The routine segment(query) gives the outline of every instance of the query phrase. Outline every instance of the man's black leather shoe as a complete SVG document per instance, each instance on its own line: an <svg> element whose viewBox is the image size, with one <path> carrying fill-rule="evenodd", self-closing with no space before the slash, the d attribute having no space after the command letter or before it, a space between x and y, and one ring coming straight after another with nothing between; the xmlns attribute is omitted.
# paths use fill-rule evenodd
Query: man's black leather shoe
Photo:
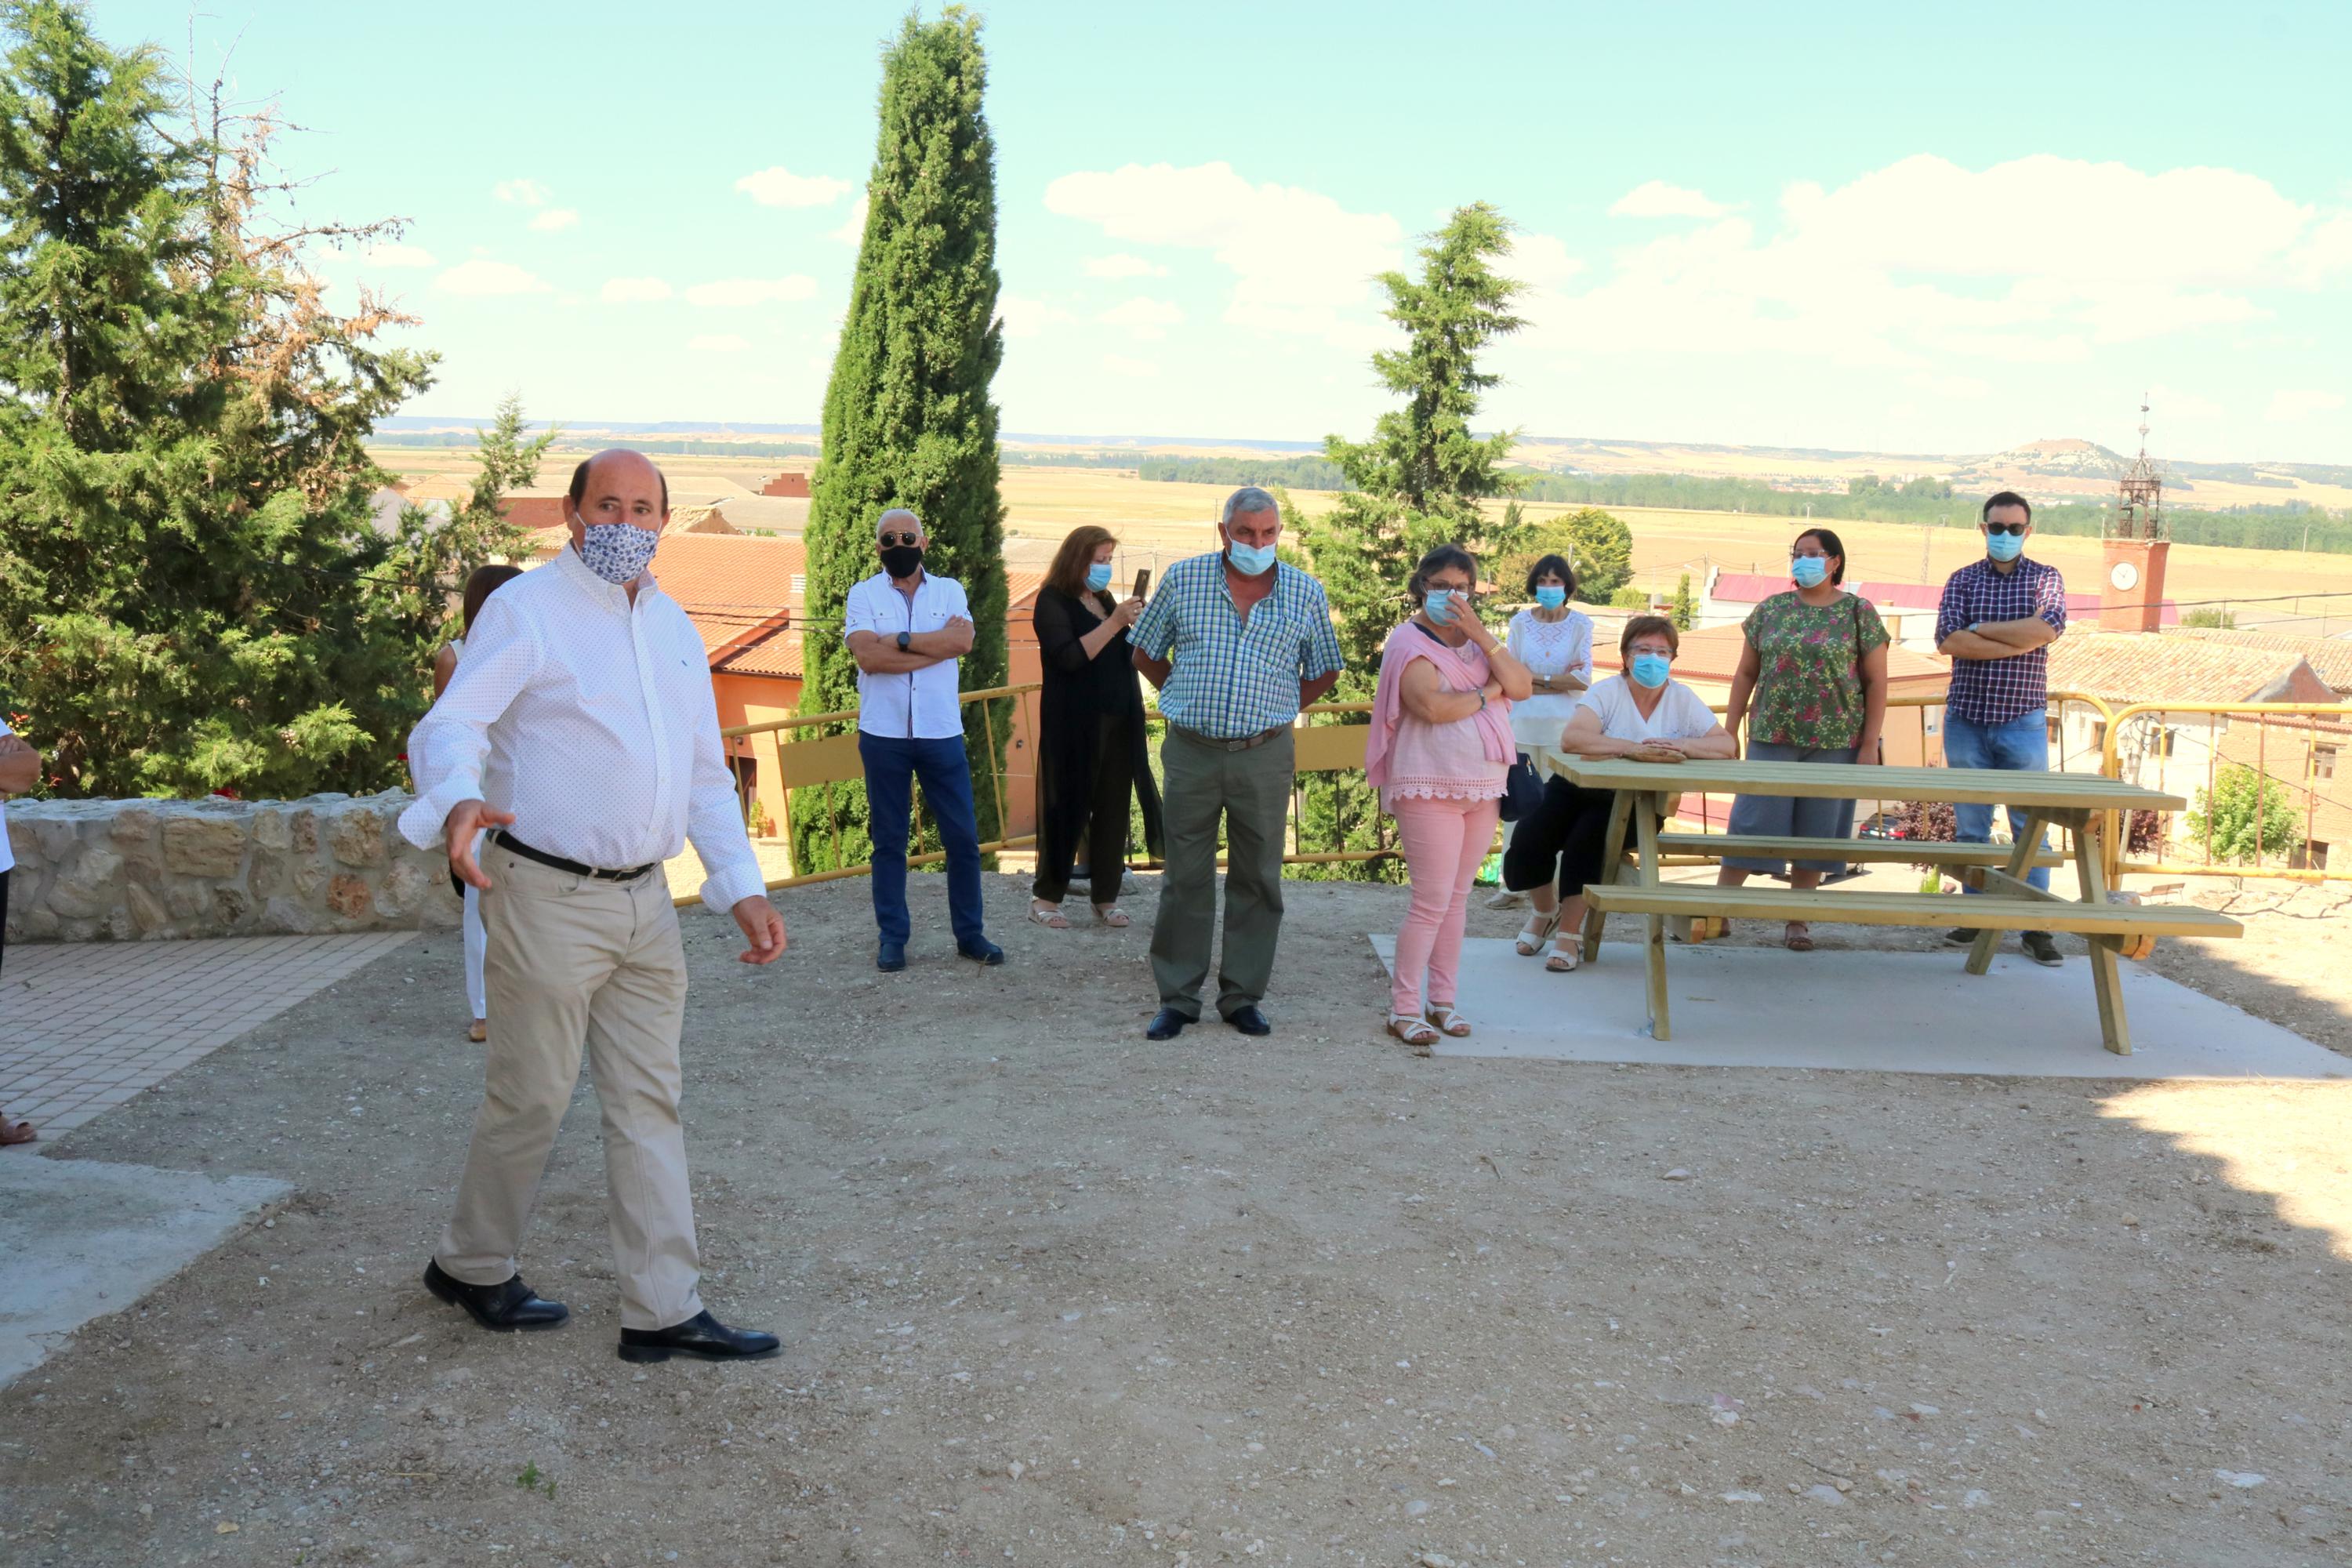
<svg viewBox="0 0 2352 1568"><path fill-rule="evenodd" d="M960 955L986 966L997 966L1004 963L1004 954L1000 947L983 937L969 942L958 942L957 948Z"/></svg>
<svg viewBox="0 0 2352 1568"><path fill-rule="evenodd" d="M559 1325L568 1319L568 1310L563 1304L541 1299L520 1278L519 1274L496 1286L475 1286L461 1282L440 1268L436 1260L429 1262L422 1281L427 1289L441 1300L462 1307L483 1328L499 1331L550 1329Z"/></svg>
<svg viewBox="0 0 2352 1568"><path fill-rule="evenodd" d="M665 1362L676 1353L712 1360L752 1359L770 1355L780 1350L780 1339L772 1333L728 1328L706 1310L685 1322L657 1331L622 1329L618 1352L622 1360L641 1363Z"/></svg>
<svg viewBox="0 0 2352 1568"><path fill-rule="evenodd" d="M1256 1005L1246 1004L1226 1016L1225 1021L1245 1036L1263 1037L1270 1035L1272 1026Z"/></svg>
<svg viewBox="0 0 2352 1568"><path fill-rule="evenodd" d="M885 973L903 972L907 966L904 944L885 940L879 942L877 948L877 965L878 970Z"/></svg>
<svg viewBox="0 0 2352 1568"><path fill-rule="evenodd" d="M1147 1038L1155 1041L1164 1041L1175 1039L1188 1025L1197 1021L1171 1007L1163 1006L1157 1013L1147 1027Z"/></svg>

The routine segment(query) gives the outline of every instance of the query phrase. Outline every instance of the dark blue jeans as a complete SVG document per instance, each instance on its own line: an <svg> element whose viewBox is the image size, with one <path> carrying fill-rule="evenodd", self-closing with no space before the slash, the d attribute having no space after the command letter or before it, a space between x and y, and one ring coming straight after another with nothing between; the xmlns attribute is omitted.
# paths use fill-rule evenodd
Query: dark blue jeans
<svg viewBox="0 0 2352 1568"><path fill-rule="evenodd" d="M2041 772L2048 770L2048 733L2045 714L2038 710L2000 724L1980 724L1946 713L1944 741L1945 759L1948 766ZM1989 804L1959 804L1956 805L1956 838L1960 842L1989 843L1994 807ZM2033 887L2047 891L2052 879L2049 867L2032 868L2027 879ZM2013 836L2023 833L2025 816L2012 807L2007 808ZM2046 836L2038 847L2046 847Z"/></svg>
<svg viewBox="0 0 2352 1568"><path fill-rule="evenodd" d="M858 741L866 784L872 847L872 898L881 941L904 944L911 932L906 889L912 791L917 777L945 850L952 931L960 944L983 940L981 870L976 818L965 744L961 735L937 739L900 739L877 736L860 731Z"/></svg>

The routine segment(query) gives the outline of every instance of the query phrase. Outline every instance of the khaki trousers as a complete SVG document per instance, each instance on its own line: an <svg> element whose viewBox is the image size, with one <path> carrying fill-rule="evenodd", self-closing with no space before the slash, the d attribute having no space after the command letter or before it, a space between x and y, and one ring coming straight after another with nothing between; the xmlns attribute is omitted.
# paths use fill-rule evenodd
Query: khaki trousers
<svg viewBox="0 0 2352 1568"><path fill-rule="evenodd" d="M1270 984L1284 907L1282 868L1295 764L1295 737L1289 731L1257 747L1234 752L1171 726L1160 752L1164 784L1165 873L1150 949L1161 1003L1191 1019L1199 1019L1216 927L1218 838L1221 818L1228 846L1216 1008L1222 1017L1262 1000Z"/></svg>
<svg viewBox="0 0 2352 1568"><path fill-rule="evenodd" d="M625 884L560 872L487 843L479 860L494 885L480 899L487 936L485 972L489 1005L485 1089L453 1215L435 1256L445 1271L467 1284L495 1285L516 1274L519 1246L554 1140L578 1079L584 1040L602 1110L610 1224L624 1328L657 1331L699 1313L698 1252L680 1116L679 1047L687 980L680 934L664 876L657 870Z"/></svg>

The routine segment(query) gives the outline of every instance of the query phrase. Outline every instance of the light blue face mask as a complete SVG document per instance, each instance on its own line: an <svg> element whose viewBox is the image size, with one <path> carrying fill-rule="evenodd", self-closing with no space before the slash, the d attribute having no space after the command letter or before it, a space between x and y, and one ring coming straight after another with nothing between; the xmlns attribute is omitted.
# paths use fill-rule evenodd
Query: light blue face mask
<svg viewBox="0 0 2352 1568"><path fill-rule="evenodd" d="M1262 546L1246 545L1237 541L1229 541L1228 555L1234 568L1245 576L1256 576L1270 570L1276 564L1276 548L1271 545Z"/></svg>
<svg viewBox="0 0 2352 1568"><path fill-rule="evenodd" d="M1088 588L1094 592L1099 593L1108 589L1112 580L1113 567L1109 563L1098 563L1090 566L1086 578Z"/></svg>
<svg viewBox="0 0 2352 1568"><path fill-rule="evenodd" d="M2005 532L1988 532L1986 538L1988 554L1995 561L2003 563L2014 561L2023 553L2025 540L2021 536Z"/></svg>
<svg viewBox="0 0 2352 1568"><path fill-rule="evenodd" d="M1630 670L1633 680L1646 689L1655 689L1664 686L1669 679L1672 662L1669 658L1653 654L1637 655L1632 661Z"/></svg>
<svg viewBox="0 0 2352 1568"><path fill-rule="evenodd" d="M584 525L580 554L584 563L601 578L616 585L625 585L635 579L650 563L660 542L658 533L625 523L593 523Z"/></svg>
<svg viewBox="0 0 2352 1568"><path fill-rule="evenodd" d="M1809 589L1818 586L1828 577L1829 569L1826 558L1812 556L1798 556L1791 561L1791 577L1800 588Z"/></svg>
<svg viewBox="0 0 2352 1568"><path fill-rule="evenodd" d="M1540 584L1535 590L1535 598L1539 606L1548 610L1559 608L1566 601L1567 592L1563 586L1557 584Z"/></svg>
<svg viewBox="0 0 2352 1568"><path fill-rule="evenodd" d="M1442 626L1451 623L1454 617L1456 590L1443 588L1429 588L1425 593L1423 607L1433 623Z"/></svg>

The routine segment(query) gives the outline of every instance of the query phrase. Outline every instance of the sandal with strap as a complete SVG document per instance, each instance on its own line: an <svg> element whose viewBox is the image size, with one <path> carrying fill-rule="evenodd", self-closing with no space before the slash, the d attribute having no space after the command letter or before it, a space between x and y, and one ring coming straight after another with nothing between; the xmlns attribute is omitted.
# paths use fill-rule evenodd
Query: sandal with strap
<svg viewBox="0 0 2352 1568"><path fill-rule="evenodd" d="M1806 922L1790 921L1784 929L1784 946L1790 951L1801 952L1814 951L1815 944Z"/></svg>
<svg viewBox="0 0 2352 1568"><path fill-rule="evenodd" d="M1428 1055L1439 1037L1438 1032L1424 1019L1411 1016L1391 1013L1387 1021L1387 1032L1422 1055Z"/></svg>
<svg viewBox="0 0 2352 1568"><path fill-rule="evenodd" d="M1105 926L1114 928L1126 928L1131 924L1130 919L1117 904L1104 905L1097 904L1094 907L1098 921Z"/></svg>
<svg viewBox="0 0 2352 1568"><path fill-rule="evenodd" d="M1474 1030L1469 1022L1462 1018L1453 1005L1443 1005L1428 1007L1424 1013L1425 1020L1447 1037L1459 1038L1470 1036Z"/></svg>
<svg viewBox="0 0 2352 1568"><path fill-rule="evenodd" d="M1548 916L1531 913L1528 925L1521 930L1515 941L1515 950L1520 956L1534 956L1542 949L1543 945L1555 932L1559 925L1559 914L1556 911Z"/></svg>
<svg viewBox="0 0 2352 1568"><path fill-rule="evenodd" d="M1551 952L1545 961L1545 968L1548 972L1563 973L1571 972L1578 968L1581 961L1581 933L1563 933L1555 942Z"/></svg>
<svg viewBox="0 0 2352 1568"><path fill-rule="evenodd" d="M1043 905L1033 901L1028 913L1028 918L1031 921L1054 930L1068 930L1068 922L1057 906Z"/></svg>

